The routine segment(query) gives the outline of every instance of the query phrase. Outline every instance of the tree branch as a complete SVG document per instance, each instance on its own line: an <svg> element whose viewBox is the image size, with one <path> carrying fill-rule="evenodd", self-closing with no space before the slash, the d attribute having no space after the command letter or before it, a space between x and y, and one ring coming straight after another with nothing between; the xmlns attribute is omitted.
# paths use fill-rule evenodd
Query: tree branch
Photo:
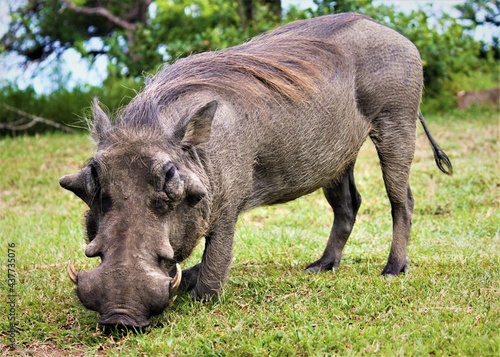
<svg viewBox="0 0 500 357"><path fill-rule="evenodd" d="M64 125L59 124L53 121L37 116L30 114L19 109L6 104L2 104L3 107L8 110L16 113L26 118L31 119L31 122L24 124L20 124L23 120L18 120L13 123L0 123L0 129L13 130L13 131L24 130L28 129L34 125L39 122L56 128L69 133L74 133L74 130Z"/></svg>
<svg viewBox="0 0 500 357"><path fill-rule="evenodd" d="M139 0L141 1L136 1L136 3L133 9L128 13L121 16L122 19L129 22L133 20L137 22L146 23L147 19L148 8L149 6L152 2L152 0Z"/></svg>
<svg viewBox="0 0 500 357"><path fill-rule="evenodd" d="M133 32L137 28L134 24L124 20L112 14L110 11L103 7L97 7L93 8L87 7L81 7L76 5L70 0L61 0L70 9L78 13L89 15L97 15L102 16L114 24L122 28Z"/></svg>

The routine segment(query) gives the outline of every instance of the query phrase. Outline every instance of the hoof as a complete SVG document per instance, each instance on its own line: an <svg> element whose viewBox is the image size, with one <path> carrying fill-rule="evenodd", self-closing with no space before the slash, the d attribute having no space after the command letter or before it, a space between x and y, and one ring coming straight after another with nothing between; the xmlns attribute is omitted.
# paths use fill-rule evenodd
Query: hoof
<svg viewBox="0 0 500 357"><path fill-rule="evenodd" d="M200 269L201 264L199 264L187 269L183 270L182 273L182 278L179 286L179 290L185 292L189 292L193 290L195 288L197 281Z"/></svg>
<svg viewBox="0 0 500 357"><path fill-rule="evenodd" d="M216 290L212 289L198 289L198 286L197 286L189 293L192 299L199 301L205 302L209 302L218 299L220 292Z"/></svg>
<svg viewBox="0 0 500 357"><path fill-rule="evenodd" d="M315 274L320 272L324 270L321 269L321 266L308 266L305 270L305 272L310 273L311 273Z"/></svg>
<svg viewBox="0 0 500 357"><path fill-rule="evenodd" d="M410 274L409 273L409 263L405 263L401 265L395 265L388 263L383 270L382 275L387 276L397 276L403 273L406 275Z"/></svg>
<svg viewBox="0 0 500 357"><path fill-rule="evenodd" d="M319 260L315 262L306 267L305 271L309 273L318 273L324 271L328 271L333 270L334 266L333 262L323 262Z"/></svg>

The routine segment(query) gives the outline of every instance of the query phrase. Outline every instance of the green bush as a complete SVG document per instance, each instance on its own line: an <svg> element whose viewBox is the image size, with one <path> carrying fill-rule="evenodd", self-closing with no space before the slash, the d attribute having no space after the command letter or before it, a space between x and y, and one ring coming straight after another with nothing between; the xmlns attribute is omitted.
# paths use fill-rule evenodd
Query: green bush
<svg viewBox="0 0 500 357"><path fill-rule="evenodd" d="M89 115L90 106L94 97L98 97L102 104L109 109L110 113L114 113L121 106L126 104L135 96L135 92L140 89L143 83L130 79L120 79L110 76L101 87L92 87L88 86L76 87L71 90L61 88L48 94L37 94L32 86L22 90L13 84L0 88L0 103L4 104L22 111L72 128L76 130L88 129L86 119ZM0 123L9 124L28 123L32 121L9 109L5 105L0 105ZM43 123L37 123L26 130L14 131L0 128L0 136L8 135L12 136L58 130Z"/></svg>

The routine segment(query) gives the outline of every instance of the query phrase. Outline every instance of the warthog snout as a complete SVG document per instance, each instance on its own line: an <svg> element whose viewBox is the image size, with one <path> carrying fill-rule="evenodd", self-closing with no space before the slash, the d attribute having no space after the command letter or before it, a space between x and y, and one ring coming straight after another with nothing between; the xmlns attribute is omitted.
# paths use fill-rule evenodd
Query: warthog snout
<svg viewBox="0 0 500 357"><path fill-rule="evenodd" d="M91 271L78 272L70 262L67 268L70 279L77 286L76 293L84 306L101 314L99 324L106 328L123 327L134 329L142 329L150 324L149 318L160 313L175 300L177 290L181 281L182 271L178 263L176 264L173 278L158 271L142 269L134 266L134 272L138 271L142 274L132 273L126 268L119 268L107 269L105 263ZM102 289L102 286L115 286L113 290ZM123 283L116 285L117 281Z"/></svg>

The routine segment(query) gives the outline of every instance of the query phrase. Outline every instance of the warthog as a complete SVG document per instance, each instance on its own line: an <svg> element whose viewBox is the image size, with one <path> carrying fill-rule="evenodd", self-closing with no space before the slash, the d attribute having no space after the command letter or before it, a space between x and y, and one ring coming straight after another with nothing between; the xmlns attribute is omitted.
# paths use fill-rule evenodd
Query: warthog
<svg viewBox="0 0 500 357"><path fill-rule="evenodd" d="M342 250L351 232L361 200L354 181L353 170L359 149L369 135L377 149L393 216L393 240L388 260L382 274L397 275L408 270L407 246L414 203L409 184L410 166L414 155L416 120L419 116L434 149L436 162L442 171L451 174L451 163L429 134L419 107L422 89L422 66L418 49L400 34L362 15L347 13L291 23L234 48L191 56L165 68L149 80L142 92L117 114L113 123L94 100L92 137L97 143L96 153L87 166L75 174L62 177L59 184L80 197L90 208L86 216L87 245L85 253L88 257L101 257L101 264L92 271L78 272L69 264L70 277L77 286L76 293L84 306L100 313L99 323L105 326L124 325L137 328L149 325L149 317L163 311L172 299L180 279L178 264L187 258L201 239L205 237L205 249L201 263L182 272L181 290L188 291L193 298L206 299L221 292L230 267L235 226L239 213L258 206L287 202L321 188L333 209L335 219L326 248L321 258L306 267L310 273L339 267Z"/></svg>

